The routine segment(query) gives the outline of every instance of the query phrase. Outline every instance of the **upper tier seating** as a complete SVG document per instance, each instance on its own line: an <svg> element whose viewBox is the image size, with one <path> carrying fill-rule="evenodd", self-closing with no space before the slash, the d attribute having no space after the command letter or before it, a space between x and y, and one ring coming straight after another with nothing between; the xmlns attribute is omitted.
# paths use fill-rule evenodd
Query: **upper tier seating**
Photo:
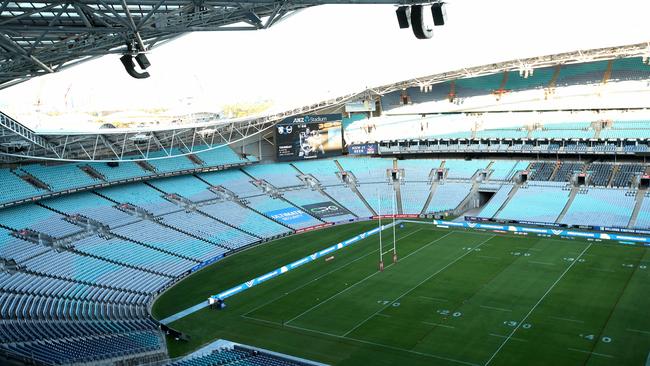
<svg viewBox="0 0 650 366"><path fill-rule="evenodd" d="M610 80L616 81L639 80L645 80L650 79L650 67L644 63L641 57L636 57L632 58L624 58L616 59L613 61Z"/></svg>
<svg viewBox="0 0 650 366"><path fill-rule="evenodd" d="M281 164L261 164L243 168L246 172L257 179L265 180L269 183L277 188L281 188L293 186L299 186L305 184L296 176L300 175L298 171L288 164Z"/></svg>
<svg viewBox="0 0 650 366"><path fill-rule="evenodd" d="M97 195L90 192L81 192L77 193L45 200L40 203L54 210L62 212L68 215L72 215L79 214L112 227L131 223L140 220L135 216L131 215L114 207L114 203Z"/></svg>
<svg viewBox="0 0 650 366"><path fill-rule="evenodd" d="M463 160L453 160L449 159L444 161L444 168L448 169L447 178L458 179L469 179L480 169L485 169L489 165L490 161L488 160L473 160L469 161Z"/></svg>
<svg viewBox="0 0 650 366"><path fill-rule="evenodd" d="M562 65L556 81L557 86L581 85L590 84L596 84L601 83L605 75L608 61L593 61L590 62L566 65Z"/></svg>
<svg viewBox="0 0 650 366"><path fill-rule="evenodd" d="M613 170L615 165L608 163L591 163L588 169L589 177L589 184L596 186L607 186Z"/></svg>
<svg viewBox="0 0 650 366"><path fill-rule="evenodd" d="M351 171L359 183L382 182L388 182L388 176L385 170L393 168L393 159L376 159L361 157L345 157L336 159L346 171Z"/></svg>
<svg viewBox="0 0 650 366"><path fill-rule="evenodd" d="M106 178L107 181L111 182L140 177L151 176L153 173L144 169L134 162L130 162L122 161L118 166L112 167L105 163L92 163L86 164Z"/></svg>
<svg viewBox="0 0 650 366"><path fill-rule="evenodd" d="M201 166L194 164L187 156L182 155L176 157L148 160L147 162L154 167L157 173L164 173L177 171L190 170L200 168ZM157 151L149 154L149 158L157 158L166 157L170 155L176 155L184 153L180 149L176 148L171 150L169 154L164 151Z"/></svg>
<svg viewBox="0 0 650 366"><path fill-rule="evenodd" d="M17 176L8 169L0 169L0 182L2 182L2 187L0 190L0 203L11 202L20 200L46 193L46 191L35 187Z"/></svg>
<svg viewBox="0 0 650 366"><path fill-rule="evenodd" d="M584 166L584 163L576 163L566 162L561 164L555 176L554 175L553 181L558 182L569 182L572 177L577 173L581 172Z"/></svg>
<svg viewBox="0 0 650 366"><path fill-rule="evenodd" d="M37 164L22 166L20 169L35 177L42 182L48 185L52 191L61 191L98 184L103 182L94 178L87 174L75 165L70 164L66 164L51 166L46 166Z"/></svg>
<svg viewBox="0 0 650 366"><path fill-rule="evenodd" d="M633 210L635 205L635 198L633 194L628 194L627 190L622 190L595 188L591 188L585 193L579 192L576 196L561 222L565 224L578 225L606 226L611 227L627 227Z"/></svg>
<svg viewBox="0 0 650 366"><path fill-rule="evenodd" d="M528 221L548 223L554 223L565 206L569 196L570 191L561 188L566 183L556 183L541 185L533 185L532 181L529 185L520 187L504 208L497 214L496 219L503 219ZM553 200L548 198L553 196Z"/></svg>
<svg viewBox="0 0 650 366"><path fill-rule="evenodd" d="M631 183L633 178L644 171L646 168L639 164L621 164L612 181L611 185L614 187L629 187Z"/></svg>
<svg viewBox="0 0 650 366"><path fill-rule="evenodd" d="M533 162L530 166L531 173L530 176L530 180L537 181L548 181L551 177L557 163L551 162Z"/></svg>
<svg viewBox="0 0 650 366"><path fill-rule="evenodd" d="M296 168L305 174L310 174L316 178L322 185L333 185L342 184L341 180L335 174L340 171L333 160L326 159L324 160L315 160L299 161L292 163Z"/></svg>
<svg viewBox="0 0 650 366"><path fill-rule="evenodd" d="M245 197L262 194L261 190L251 183L250 182L254 179L239 170L228 170L221 172L211 172L198 174L199 177L214 186L221 186L229 190L240 197Z"/></svg>
<svg viewBox="0 0 650 366"><path fill-rule="evenodd" d="M404 175L403 180L410 182L420 181L418 182L428 182L432 179L430 177L431 171L437 170L440 166L440 160L422 159L409 159L407 160L402 160L398 161L398 168L404 169Z"/></svg>
<svg viewBox="0 0 650 366"><path fill-rule="evenodd" d="M240 164L249 162L249 159L243 158L228 146L223 146L218 148L193 154L206 164L205 166L215 167L226 166L234 164ZM206 148L205 146L201 146L194 149Z"/></svg>
<svg viewBox="0 0 650 366"><path fill-rule="evenodd" d="M0 224L15 230L30 229L57 238L64 237L82 231L82 228L64 220L65 217L55 212L31 203L23 205L16 206L0 210Z"/></svg>
<svg viewBox="0 0 650 366"><path fill-rule="evenodd" d="M192 175L184 175L178 176L153 180L148 183L164 192L171 194L177 194L194 202L199 202L218 198L219 197L209 190L209 185Z"/></svg>
<svg viewBox="0 0 650 366"><path fill-rule="evenodd" d="M472 187L472 183L459 183L447 181L448 182L438 183L434 191L434 193L428 206L426 209L426 213L433 213L449 211L456 209L459 205L468 195Z"/></svg>
<svg viewBox="0 0 650 366"><path fill-rule="evenodd" d="M180 210L181 208L175 204L163 198L163 194L155 189L143 183L132 183L134 184L123 185L105 188L97 191L100 195L107 197L112 200L124 204L129 204L140 207L150 212L155 215L159 215Z"/></svg>

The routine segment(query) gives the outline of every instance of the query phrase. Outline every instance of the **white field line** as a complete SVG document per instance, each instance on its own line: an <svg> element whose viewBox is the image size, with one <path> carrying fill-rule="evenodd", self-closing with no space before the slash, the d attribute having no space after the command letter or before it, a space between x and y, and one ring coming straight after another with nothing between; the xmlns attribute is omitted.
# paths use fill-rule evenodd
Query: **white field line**
<svg viewBox="0 0 650 366"><path fill-rule="evenodd" d="M630 332L634 332L644 334L650 335L650 331L641 330L628 328L626 330Z"/></svg>
<svg viewBox="0 0 650 366"><path fill-rule="evenodd" d="M568 348L568 350L589 354L593 355L598 356L609 358L614 358L614 356L605 354L599 353L583 350L578 349L574 348Z"/></svg>
<svg viewBox="0 0 650 366"><path fill-rule="evenodd" d="M391 318L392 316L384 314L378 314L381 315L383 317Z"/></svg>
<svg viewBox="0 0 650 366"><path fill-rule="evenodd" d="M527 261L530 263L544 265L553 266L557 265L554 263L547 262L533 261Z"/></svg>
<svg viewBox="0 0 650 366"><path fill-rule="evenodd" d="M501 308L489 306L484 305L480 305L481 308L489 309L499 311L508 312L512 312L512 310L510 309Z"/></svg>
<svg viewBox="0 0 650 366"><path fill-rule="evenodd" d="M434 301L443 302L448 302L449 300L441 298L437 298L425 296L417 296L420 298L426 299Z"/></svg>
<svg viewBox="0 0 650 366"><path fill-rule="evenodd" d="M501 338L506 338L507 336L494 333L489 333L490 336ZM520 338L513 337L509 338L515 341L525 342L529 342L528 341Z"/></svg>
<svg viewBox="0 0 650 366"><path fill-rule="evenodd" d="M319 280L328 275L346 267L366 257L376 253L377 251L376 249L362 256L357 258L350 262L342 266L335 268L316 278L304 284L299 286L284 294L277 297L258 306L243 315L248 315L259 309L284 297L310 284ZM425 229L420 228L396 240L399 241L417 233Z"/></svg>
<svg viewBox="0 0 650 366"><path fill-rule="evenodd" d="M380 271L377 271L335 294L311 307L308 309L289 320L285 323L289 323L297 319L316 308L319 307L334 298L362 283L380 273ZM455 231L451 231L446 234L428 243L414 251L402 258L403 260L415 254L433 244L443 239ZM384 267L385 269L393 265L392 263Z"/></svg>
<svg viewBox="0 0 650 366"><path fill-rule="evenodd" d="M474 252L474 249L478 248L488 241L495 237L494 234L487 239L483 241L471 249L467 251L434 273L428 276L413 287L408 290L390 302L368 317L351 329L343 334L346 336L364 324L373 317L385 309L393 303L399 300L433 277L435 276L460 260L469 254Z"/></svg>
<svg viewBox="0 0 650 366"><path fill-rule="evenodd" d="M553 284L551 285L543 295L524 317L518 323L507 338L502 343L487 361L484 365L488 365L501 350L509 340L519 328L528 318L545 298L559 282L578 261L584 254L593 244L591 241L577 257L576 260L572 261L569 265Z"/></svg>
<svg viewBox="0 0 650 366"><path fill-rule="evenodd" d="M303 327L275 322L271 321L243 315L240 316L243 318L284 327L291 328L308 332L315 333L340 339L343 339L365 344L376 346L388 349L400 351L441 360L448 361L469 366L481 366L477 364L427 353L407 349L374 342L335 334Z"/></svg>
<svg viewBox="0 0 650 366"><path fill-rule="evenodd" d="M477 255L477 258L484 258L489 259L500 260L503 258L499 257L491 256L481 255Z"/></svg>
<svg viewBox="0 0 650 366"><path fill-rule="evenodd" d="M575 319L561 317L553 316L549 316L549 318L551 318L564 321L579 323L584 323L584 321Z"/></svg>

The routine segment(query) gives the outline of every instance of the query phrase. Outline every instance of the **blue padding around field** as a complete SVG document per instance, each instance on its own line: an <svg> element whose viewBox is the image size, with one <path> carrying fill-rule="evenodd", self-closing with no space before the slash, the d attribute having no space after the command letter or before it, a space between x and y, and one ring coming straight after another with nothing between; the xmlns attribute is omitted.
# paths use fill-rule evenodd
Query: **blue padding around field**
<svg viewBox="0 0 650 366"><path fill-rule="evenodd" d="M650 246L650 238L640 236L605 233L586 232L563 229L555 229L537 228L523 227L508 225L489 224L469 222L454 222L435 220L432 222L436 225L444 227L460 227L474 229L485 229L495 231L504 231L516 233L529 233L553 236L570 237L575 237L593 239L620 241L626 241L640 243L646 246Z"/></svg>
<svg viewBox="0 0 650 366"><path fill-rule="evenodd" d="M379 232L380 228L378 227L373 229L314 253L308 256L283 266L263 275L248 281L215 295L210 298L217 299L219 298L224 299L251 288L273 278L285 273L290 270L297 268L303 265L328 255L338 250L353 244ZM386 225L382 225L381 229L384 230L392 227L393 223Z"/></svg>

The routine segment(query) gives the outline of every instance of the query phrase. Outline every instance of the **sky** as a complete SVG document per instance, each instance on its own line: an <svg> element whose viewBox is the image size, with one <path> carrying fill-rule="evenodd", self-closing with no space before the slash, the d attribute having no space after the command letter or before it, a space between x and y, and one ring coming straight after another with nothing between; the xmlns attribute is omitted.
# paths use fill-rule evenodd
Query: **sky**
<svg viewBox="0 0 650 366"><path fill-rule="evenodd" d="M279 109L293 107L387 83L482 64L569 51L650 41L650 29L647 25L650 2L638 0L601 1L597 0L548 0L544 1L520 0L448 0L447 9L448 20L445 26L435 28L433 39L416 40L410 29L398 29L393 5L330 5L313 7L299 12L268 30L248 32L212 32L192 33L150 51L148 57L152 64L149 79L137 80L128 77L119 60L119 55L109 55L51 75L40 77L0 91L0 109L19 112L31 108L39 98L43 105L69 112L73 110L112 109L120 110L160 106L180 109L192 100L196 109L218 111L223 104L272 100Z"/></svg>

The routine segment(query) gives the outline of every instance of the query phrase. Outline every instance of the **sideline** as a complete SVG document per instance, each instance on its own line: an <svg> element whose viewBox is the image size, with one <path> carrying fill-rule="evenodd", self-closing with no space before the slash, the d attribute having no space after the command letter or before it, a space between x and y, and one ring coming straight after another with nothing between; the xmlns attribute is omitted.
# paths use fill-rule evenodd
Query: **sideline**
<svg viewBox="0 0 650 366"><path fill-rule="evenodd" d="M374 235L380 231L384 231L402 223L402 219L392 223L386 224L362 233L344 241L314 253L308 256L281 267L270 272L215 295L211 296L210 299L214 299L219 298L224 299L262 283L270 279L287 272L292 269L296 268L343 248ZM202 309L209 306L209 301L206 300L170 316L159 321L162 324L167 325Z"/></svg>

